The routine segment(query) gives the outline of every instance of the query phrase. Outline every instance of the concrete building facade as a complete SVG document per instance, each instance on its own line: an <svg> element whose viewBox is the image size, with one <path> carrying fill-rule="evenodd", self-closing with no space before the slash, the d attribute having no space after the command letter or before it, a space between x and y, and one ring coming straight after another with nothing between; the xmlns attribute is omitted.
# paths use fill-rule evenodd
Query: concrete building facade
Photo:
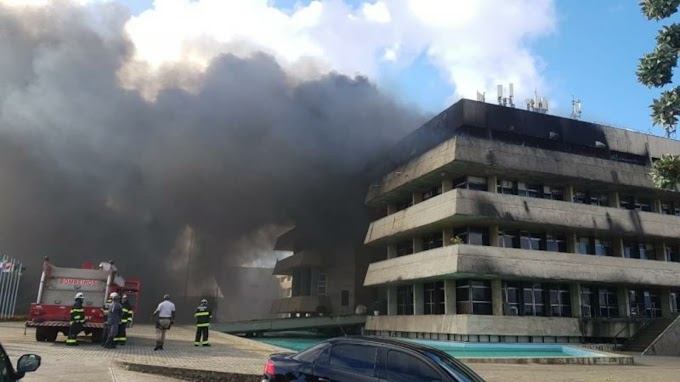
<svg viewBox="0 0 680 382"><path fill-rule="evenodd" d="M680 193L653 188L650 175L651 163L665 153L680 154L680 142L576 120L462 99L399 143L389 158L375 168L375 182L369 186L365 204L384 213L369 225L364 244L382 250L382 260L370 263L363 285L378 288L387 302L385 311L367 320L366 331L371 334L482 342L556 342L611 341L631 337L645 321L675 316L680 306Z"/></svg>

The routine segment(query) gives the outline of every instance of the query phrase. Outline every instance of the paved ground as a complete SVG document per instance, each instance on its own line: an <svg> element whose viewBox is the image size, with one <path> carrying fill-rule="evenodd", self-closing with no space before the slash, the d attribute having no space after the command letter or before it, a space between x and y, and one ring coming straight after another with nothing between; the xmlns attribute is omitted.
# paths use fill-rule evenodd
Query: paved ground
<svg viewBox="0 0 680 382"><path fill-rule="evenodd" d="M112 361L117 360L143 364L202 370L210 370L244 374L261 374L266 356L278 349L250 340L219 333L211 333L212 348L193 347L193 327L172 327L164 351L153 352L153 327L149 325L138 325L131 329L129 345L115 350L106 350L97 345L85 343L76 348L66 347L63 342L65 338L61 335L57 343L38 343L34 341L34 332L30 328L25 337L21 323L0 323L0 339L14 360L23 353L39 353L43 358L43 364L37 372L27 375L25 381L120 381L143 382L172 381L172 379L122 370ZM469 364L490 382L538 381L543 382L571 381L576 382L645 382L661 381L666 382L680 381L680 357L636 357L636 366L535 365Z"/></svg>

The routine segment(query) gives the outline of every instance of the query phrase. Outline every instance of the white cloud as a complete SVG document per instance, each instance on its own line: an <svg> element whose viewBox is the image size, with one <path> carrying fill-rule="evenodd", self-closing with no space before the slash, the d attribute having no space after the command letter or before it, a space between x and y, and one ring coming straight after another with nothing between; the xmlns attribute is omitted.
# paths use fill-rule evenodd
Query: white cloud
<svg viewBox="0 0 680 382"><path fill-rule="evenodd" d="M536 88L546 93L550 91L542 73L542 61L529 49L532 39L549 34L556 28L554 0L394 0L368 1L352 6L344 0L312 1L305 5L300 3L292 10L276 9L272 0L155 0L152 8L130 19L126 28L136 47L136 63L122 71L131 87L130 81L153 82L149 78L141 79L130 74L142 65L155 69L168 64L191 64L200 70L219 54L228 52L243 56L251 54L258 49L273 54L282 65L303 76L332 70L350 75L361 74L376 78L384 64L407 68L422 52L455 90L448 102L459 96L474 97L478 90L495 95L495 84L513 82L520 96L530 96Z"/></svg>

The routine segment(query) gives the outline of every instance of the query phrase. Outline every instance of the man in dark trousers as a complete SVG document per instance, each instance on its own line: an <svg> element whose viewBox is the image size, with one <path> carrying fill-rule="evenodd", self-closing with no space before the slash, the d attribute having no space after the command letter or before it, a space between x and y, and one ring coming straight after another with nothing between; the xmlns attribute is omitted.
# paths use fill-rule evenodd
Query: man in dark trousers
<svg viewBox="0 0 680 382"><path fill-rule="evenodd" d="M196 323L196 327L197 327L195 339L194 346L211 346L208 341L210 321L212 317L212 312L208 305L208 301L204 298L196 309L195 313Z"/></svg>
<svg viewBox="0 0 680 382"><path fill-rule="evenodd" d="M125 345L127 340L126 334L126 330L127 326L132 320L132 308L130 303L129 303L127 295L124 294L122 297L121 304L123 309L122 313L121 322L119 326L117 335L114 339L115 345Z"/></svg>
<svg viewBox="0 0 680 382"><path fill-rule="evenodd" d="M120 297L117 293L113 293L112 302L109 308L107 324L109 330L106 341L103 347L112 349L117 348L115 344L114 339L117 335L118 329L122 319L123 310L122 306L120 302Z"/></svg>
<svg viewBox="0 0 680 382"><path fill-rule="evenodd" d="M76 294L74 303L70 312L70 324L68 337L66 341L66 345L71 346L77 346L78 344L77 336L83 329L85 321L85 316L83 307L83 303L84 297L83 293L80 292Z"/></svg>

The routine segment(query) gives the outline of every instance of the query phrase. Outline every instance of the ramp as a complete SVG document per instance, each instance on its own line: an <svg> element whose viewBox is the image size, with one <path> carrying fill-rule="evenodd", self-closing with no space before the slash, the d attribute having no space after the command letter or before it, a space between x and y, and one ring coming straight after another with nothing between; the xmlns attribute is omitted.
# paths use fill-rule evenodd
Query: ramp
<svg viewBox="0 0 680 382"><path fill-rule="evenodd" d="M245 321L226 323L221 323L211 324L211 329L230 334L244 334L282 331L305 330L345 327L352 326L364 326L366 321L366 316L360 315L353 315L351 316L323 317L289 318Z"/></svg>

